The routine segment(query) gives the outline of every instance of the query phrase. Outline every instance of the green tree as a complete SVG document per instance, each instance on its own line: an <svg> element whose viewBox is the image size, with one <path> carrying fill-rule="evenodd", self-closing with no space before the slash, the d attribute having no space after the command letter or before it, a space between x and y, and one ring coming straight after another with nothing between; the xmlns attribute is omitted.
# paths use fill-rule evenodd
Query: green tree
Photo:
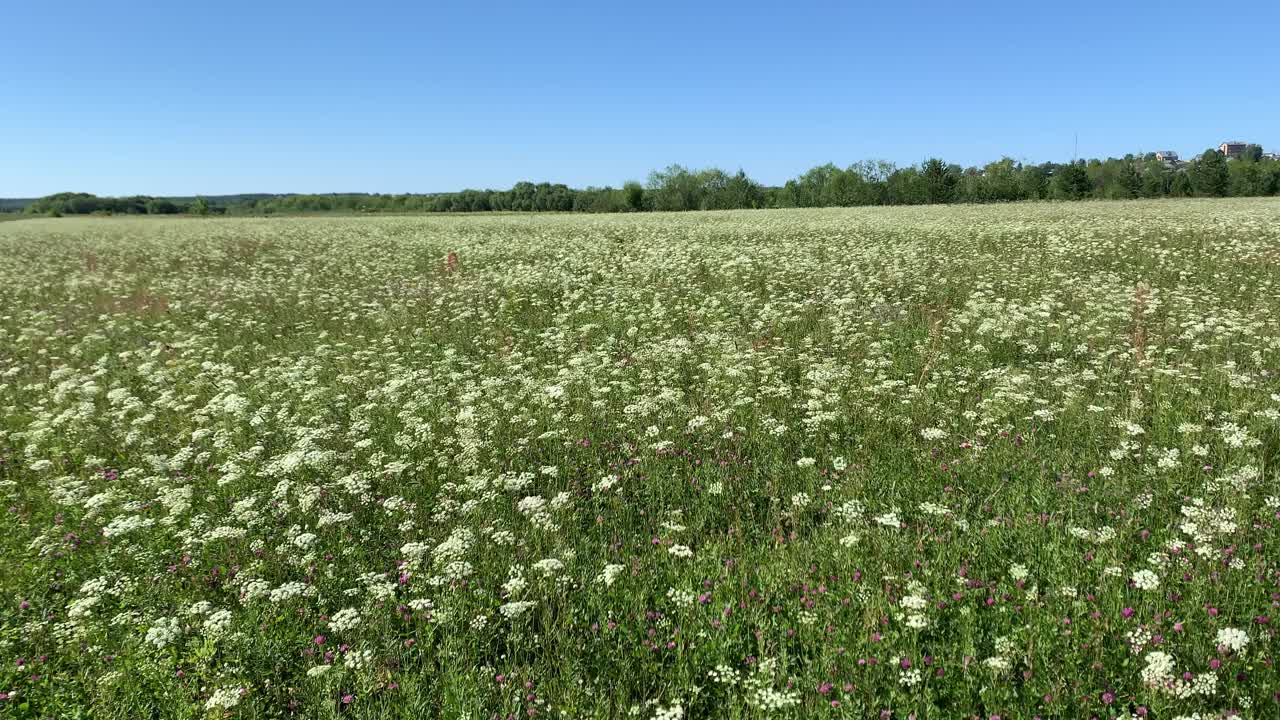
<svg viewBox="0 0 1280 720"><path fill-rule="evenodd" d="M1123 197L1132 198L1138 198L1142 193L1143 186L1142 179L1137 170L1133 161L1125 160L1119 171L1118 184L1119 188L1119 192Z"/></svg>
<svg viewBox="0 0 1280 720"><path fill-rule="evenodd" d="M954 199L955 189L958 182L958 173L952 172L948 165L938 158L931 158L922 163L921 170L925 198L927 203L949 203Z"/></svg>
<svg viewBox="0 0 1280 720"><path fill-rule="evenodd" d="M1056 167L1051 185L1051 196L1057 199L1077 200L1089 197L1093 188L1092 181L1084 164L1079 162Z"/></svg>
<svg viewBox="0 0 1280 720"><path fill-rule="evenodd" d="M987 164L982 170L979 176L984 201L1014 201L1024 198L1019 182L1020 167L1017 161L1009 157L1005 157L1000 160Z"/></svg>
<svg viewBox="0 0 1280 720"><path fill-rule="evenodd" d="M646 193L652 199L653 209L663 211L680 211L698 209L700 205L699 180L692 172L680 165L671 165L663 170L651 172Z"/></svg>
<svg viewBox="0 0 1280 720"><path fill-rule="evenodd" d="M1191 182L1196 194L1204 196L1219 197L1225 196L1229 190L1230 177L1226 159L1219 151L1210 149L1204 152L1196 161L1191 170Z"/></svg>
<svg viewBox="0 0 1280 720"><path fill-rule="evenodd" d="M1229 192L1231 196L1240 197L1270 195L1270 178L1263 163L1256 161L1249 160L1229 163L1228 168L1230 177Z"/></svg>
<svg viewBox="0 0 1280 720"><path fill-rule="evenodd" d="M1274 195L1280 192L1280 160L1272 160L1268 159L1259 163L1262 176L1260 183L1262 194L1269 195Z"/></svg>
<svg viewBox="0 0 1280 720"><path fill-rule="evenodd" d="M865 180L853 167L835 172L830 179L825 197L829 204L836 206L850 206L866 204L870 203L870 194L868 186Z"/></svg>
<svg viewBox="0 0 1280 720"><path fill-rule="evenodd" d="M1190 197L1193 192L1192 184L1188 173L1184 171L1177 171L1170 184L1169 195L1173 197Z"/></svg>
<svg viewBox="0 0 1280 720"><path fill-rule="evenodd" d="M1142 174L1142 194L1147 198L1162 197L1168 194L1170 189L1171 176L1162 162L1151 158L1144 161L1144 168Z"/></svg>
<svg viewBox="0 0 1280 720"><path fill-rule="evenodd" d="M887 204L922 204L928 201L924 178L918 169L914 167L906 167L897 170L890 175L886 183L885 196Z"/></svg>
<svg viewBox="0 0 1280 720"><path fill-rule="evenodd" d="M723 209L748 209L761 207L764 203L763 194L759 184L746 175L744 170L740 169L735 175L726 177L719 187L711 207Z"/></svg>
<svg viewBox="0 0 1280 720"><path fill-rule="evenodd" d="M161 198L154 198L146 202L146 210L147 214L172 214L180 212L180 208L174 202Z"/></svg>
<svg viewBox="0 0 1280 720"><path fill-rule="evenodd" d="M203 197L197 197L190 206L189 213L197 215L206 215L210 214L211 208L207 199Z"/></svg>
<svg viewBox="0 0 1280 720"><path fill-rule="evenodd" d="M1042 166L1026 165L1020 171L1018 180L1020 192L1023 197L1034 200L1044 199L1048 191L1048 178L1047 169Z"/></svg>
<svg viewBox="0 0 1280 720"><path fill-rule="evenodd" d="M828 163L810 169L797 179L788 182L786 186L791 197L791 204L796 207L819 207L827 204L826 200L830 198L830 190L834 179L841 171L834 164Z"/></svg>
<svg viewBox="0 0 1280 720"><path fill-rule="evenodd" d="M643 187L639 182L632 180L625 183L623 187L623 192L627 209L634 212L644 210L645 200L645 192Z"/></svg>

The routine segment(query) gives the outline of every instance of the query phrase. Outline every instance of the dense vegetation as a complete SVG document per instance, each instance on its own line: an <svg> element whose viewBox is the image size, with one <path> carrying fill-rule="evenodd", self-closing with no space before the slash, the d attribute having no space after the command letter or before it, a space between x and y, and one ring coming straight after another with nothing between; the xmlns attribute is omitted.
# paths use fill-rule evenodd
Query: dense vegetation
<svg viewBox="0 0 1280 720"><path fill-rule="evenodd" d="M149 196L103 197L81 192L63 192L33 200L0 200L0 211L54 216L84 214L169 215L182 213L199 214L225 214L228 207L237 207L280 196L269 194L246 194L206 197L157 197Z"/></svg>
<svg viewBox="0 0 1280 720"><path fill-rule="evenodd" d="M221 198L103 198L81 193L60 193L27 204L26 213L52 215L98 213L127 214L261 214L331 212L485 212L489 211L598 212L670 211L726 209L1008 202L1026 200L1055 200L1270 196L1280 193L1280 161L1262 156L1260 147L1253 145L1243 158L1229 160L1213 149L1190 162L1173 165L1158 161L1153 154L1067 163L1023 164L1007 158L979 167L965 168L936 159L901 168L882 161L865 161L843 168L830 164L816 167L779 187L763 187L740 170L733 174L718 169L692 170L676 165L651 173L646 183L629 182L620 187L574 189L562 184L521 182L509 190L471 190L433 194L310 194L225 196Z"/></svg>
<svg viewBox="0 0 1280 720"><path fill-rule="evenodd" d="M1254 200L941 206L674 214L227 218L212 222L63 219L0 224L0 718L321 719L945 720L1260 720L1280 717L1280 254L1280 201Z"/></svg>

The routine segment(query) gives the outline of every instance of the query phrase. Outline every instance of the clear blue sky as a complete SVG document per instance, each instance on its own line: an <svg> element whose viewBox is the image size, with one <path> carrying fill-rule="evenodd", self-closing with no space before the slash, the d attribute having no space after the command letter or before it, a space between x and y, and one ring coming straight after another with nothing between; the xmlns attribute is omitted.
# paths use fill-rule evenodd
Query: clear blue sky
<svg viewBox="0 0 1280 720"><path fill-rule="evenodd" d="M0 197L29 197L71 189L112 195L259 192L430 192L475 187L507 187L519 179L614 186L670 163L743 169L762 182L776 185L816 164L877 158L912 164L934 154L968 166L1007 156L1034 161L1070 159L1077 130L1082 157L1171 148L1188 155L1230 138L1280 146L1280 2L909 2L536 2L404 3L273 0L176 3L6 2L0 12Z"/></svg>

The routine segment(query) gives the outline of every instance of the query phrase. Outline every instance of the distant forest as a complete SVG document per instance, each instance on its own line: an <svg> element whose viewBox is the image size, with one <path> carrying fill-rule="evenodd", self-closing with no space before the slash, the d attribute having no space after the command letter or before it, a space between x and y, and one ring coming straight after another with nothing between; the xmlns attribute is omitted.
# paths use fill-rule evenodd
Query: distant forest
<svg viewBox="0 0 1280 720"><path fill-rule="evenodd" d="M508 190L471 190L432 194L269 194L176 198L138 196L110 198L81 193L61 193L34 200L0 200L0 211L54 216L72 214L197 214L259 215L334 212L624 212L916 204L1181 197L1269 196L1280 194L1280 160L1262 155L1262 148L1251 144L1240 158L1229 159L1216 150L1209 150L1189 162L1169 163L1151 154L1065 163L1023 164L1007 158L979 167L965 167L930 158L917 166L898 167L885 161L865 161L843 168L830 164L818 166L779 187L764 187L740 170L734 174L718 169L693 170L677 165L651 173L645 183L630 181L620 187L574 189L562 184L520 182Z"/></svg>

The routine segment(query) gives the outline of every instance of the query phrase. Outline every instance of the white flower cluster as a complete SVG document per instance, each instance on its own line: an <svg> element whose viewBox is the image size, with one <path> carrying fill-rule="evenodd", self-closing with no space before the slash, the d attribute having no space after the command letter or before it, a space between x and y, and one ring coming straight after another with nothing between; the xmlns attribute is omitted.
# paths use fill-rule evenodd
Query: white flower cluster
<svg viewBox="0 0 1280 720"><path fill-rule="evenodd" d="M517 618L524 614L537 605L532 601L515 601L504 604L499 607L499 611L502 616L510 620Z"/></svg>
<svg viewBox="0 0 1280 720"><path fill-rule="evenodd" d="M246 604L269 595L272 589L268 582L258 579L252 579L244 583L241 590L241 603Z"/></svg>
<svg viewBox="0 0 1280 720"><path fill-rule="evenodd" d="M899 601L899 606L908 611L903 618L904 624L911 629L921 630L929 627L929 619L924 612L929 606L929 602L926 596L926 589L923 584L918 581L912 581L908 586L908 594Z"/></svg>
<svg viewBox="0 0 1280 720"><path fill-rule="evenodd" d="M1002 673L1011 669L1015 645L1013 639L1007 636L1001 636L996 638L994 645L995 654L987 658L983 662L984 666L996 673Z"/></svg>
<svg viewBox="0 0 1280 720"><path fill-rule="evenodd" d="M339 611L332 616L329 622L329 628L335 632L343 632L351 630L359 626L362 620L361 615L358 610L351 608L347 608Z"/></svg>
<svg viewBox="0 0 1280 720"><path fill-rule="evenodd" d="M225 633L230 626L232 617L231 611L223 609L210 613L204 622L203 626L206 633L211 636L217 636Z"/></svg>
<svg viewBox="0 0 1280 720"><path fill-rule="evenodd" d="M774 687L774 676L778 661L774 658L764 658L757 663L755 672L744 679L742 684L748 705L766 712L774 712L799 705L801 700L800 692L793 690L779 690Z"/></svg>
<svg viewBox="0 0 1280 720"><path fill-rule="evenodd" d="M1109 542L1116 537L1116 531L1112 528L1108 526L1104 526L1096 530L1091 530L1084 528L1074 527L1070 528L1068 532L1075 538L1092 542L1101 545Z"/></svg>
<svg viewBox="0 0 1280 720"><path fill-rule="evenodd" d="M606 564L603 570L596 578L596 582L602 583L607 587L612 585L620 574L625 570L625 566L618 564Z"/></svg>
<svg viewBox="0 0 1280 720"><path fill-rule="evenodd" d="M228 710L237 706L245 692L243 688L237 687L223 687L215 690L205 704L205 710Z"/></svg>
<svg viewBox="0 0 1280 720"><path fill-rule="evenodd" d="M1137 589L1144 591L1152 591L1158 589L1160 585L1160 577L1155 573L1146 569L1141 569L1134 572L1131 577L1132 582Z"/></svg>
<svg viewBox="0 0 1280 720"><path fill-rule="evenodd" d="M299 596L314 594L314 589L304 583L298 582L287 582L272 590L269 595L270 602L275 603L280 603Z"/></svg>
<svg viewBox="0 0 1280 720"><path fill-rule="evenodd" d="M180 637L181 633L178 619L174 617L161 617L147 631L144 642L157 648L162 649L172 644Z"/></svg>
<svg viewBox="0 0 1280 720"><path fill-rule="evenodd" d="M874 518L875 523L882 526L895 529L900 529L903 525L899 515L899 511L895 508L889 512L879 515Z"/></svg>
<svg viewBox="0 0 1280 720"><path fill-rule="evenodd" d="M517 504L517 510L526 517L531 524L544 530L553 532L559 529L551 517L547 501L541 496L533 495L524 497Z"/></svg>
<svg viewBox="0 0 1280 720"><path fill-rule="evenodd" d="M652 720L681 720L684 716L684 711L681 703L676 703L668 707L658 707L655 712Z"/></svg>
<svg viewBox="0 0 1280 720"><path fill-rule="evenodd" d="M862 503L856 500L849 500L836 507L835 511L835 515L843 521L847 523L852 523L860 521L864 517L865 509Z"/></svg>
<svg viewBox="0 0 1280 720"><path fill-rule="evenodd" d="M564 569L564 564L561 560L554 558L545 558L532 564L532 567L548 577L556 575Z"/></svg>
<svg viewBox="0 0 1280 720"><path fill-rule="evenodd" d="M343 654L343 664L346 669L354 671L360 671L369 668L373 659L373 652L370 650L350 650Z"/></svg>
<svg viewBox="0 0 1280 720"><path fill-rule="evenodd" d="M1179 699L1188 699L1195 696L1211 696L1216 692L1218 679L1214 672L1204 672L1187 679L1176 674L1174 657L1161 651L1152 651L1145 656L1145 665L1139 675L1146 686Z"/></svg>
<svg viewBox="0 0 1280 720"><path fill-rule="evenodd" d="M1218 645L1227 649L1233 652L1240 652L1249 644L1250 638L1244 630L1228 627L1219 630L1216 635L1216 641Z"/></svg>
<svg viewBox="0 0 1280 720"><path fill-rule="evenodd" d="M674 604L680 607L686 607L694 605L697 599L697 594L686 590L681 590L674 588L669 588L666 594L667 598Z"/></svg>

